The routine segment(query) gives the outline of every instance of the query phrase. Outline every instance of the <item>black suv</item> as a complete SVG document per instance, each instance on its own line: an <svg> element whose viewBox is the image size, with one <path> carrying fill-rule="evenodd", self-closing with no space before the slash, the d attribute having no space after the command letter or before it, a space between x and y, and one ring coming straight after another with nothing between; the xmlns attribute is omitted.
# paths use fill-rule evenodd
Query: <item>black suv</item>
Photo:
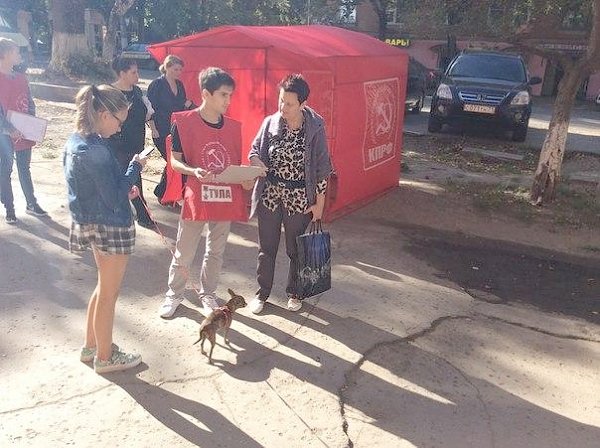
<svg viewBox="0 0 600 448"><path fill-rule="evenodd" d="M512 54L482 51L463 51L452 60L442 77L432 100L428 126L429 132L439 132L444 124L456 125L471 123L491 123L505 130L512 130L513 141L525 141L531 110L531 97L530 86L541 83L541 78L534 77L529 80L524 62L520 56Z"/></svg>

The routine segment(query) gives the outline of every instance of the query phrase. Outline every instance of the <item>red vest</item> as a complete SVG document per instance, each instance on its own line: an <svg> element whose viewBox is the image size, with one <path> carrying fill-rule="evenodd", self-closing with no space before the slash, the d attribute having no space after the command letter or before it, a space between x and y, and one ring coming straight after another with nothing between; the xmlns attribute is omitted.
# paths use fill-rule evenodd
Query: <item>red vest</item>
<svg viewBox="0 0 600 448"><path fill-rule="evenodd" d="M241 165L241 123L224 116L223 128L217 129L208 126L195 110L173 113L171 120L176 123L185 161L188 165L215 172L222 172L228 165ZM182 192L184 201L182 212L182 219L201 221L248 221L248 216L246 203L242 187L238 184L225 184L200 182L195 176L188 176ZM168 176L168 183L172 182L177 176ZM172 191L168 184L167 192Z"/></svg>
<svg viewBox="0 0 600 448"><path fill-rule="evenodd" d="M11 75L5 75L0 73L0 102L5 114L10 110L24 113L28 113L29 105L29 86L25 75L18 73ZM21 150L30 148L36 143L28 140L21 139L17 142L13 141L14 150Z"/></svg>

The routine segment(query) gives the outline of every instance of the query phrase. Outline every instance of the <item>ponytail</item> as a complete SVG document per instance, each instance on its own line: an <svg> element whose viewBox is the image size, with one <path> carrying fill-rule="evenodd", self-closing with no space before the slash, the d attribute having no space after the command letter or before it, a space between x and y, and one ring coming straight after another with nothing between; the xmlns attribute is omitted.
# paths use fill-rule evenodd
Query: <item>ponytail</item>
<svg viewBox="0 0 600 448"><path fill-rule="evenodd" d="M99 86L91 85L81 88L76 97L76 131L85 136L95 133L97 129L96 123L100 112L107 111L114 114L127 109L130 105L125 96L120 90L108 85L101 85Z"/></svg>
<svg viewBox="0 0 600 448"><path fill-rule="evenodd" d="M165 75L166 73L166 69L172 66L173 65L180 65L182 68L184 65L184 63L182 59L174 55L168 54L170 55L167 55L163 62L159 67L159 70L161 74Z"/></svg>

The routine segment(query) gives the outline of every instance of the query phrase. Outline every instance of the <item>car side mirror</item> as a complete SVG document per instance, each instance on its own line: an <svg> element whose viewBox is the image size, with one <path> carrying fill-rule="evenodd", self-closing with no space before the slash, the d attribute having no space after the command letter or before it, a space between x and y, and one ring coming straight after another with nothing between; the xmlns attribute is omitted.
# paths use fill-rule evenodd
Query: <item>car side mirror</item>
<svg viewBox="0 0 600 448"><path fill-rule="evenodd" d="M542 83L542 79L539 77L535 76L531 78L528 83L530 85L536 85Z"/></svg>

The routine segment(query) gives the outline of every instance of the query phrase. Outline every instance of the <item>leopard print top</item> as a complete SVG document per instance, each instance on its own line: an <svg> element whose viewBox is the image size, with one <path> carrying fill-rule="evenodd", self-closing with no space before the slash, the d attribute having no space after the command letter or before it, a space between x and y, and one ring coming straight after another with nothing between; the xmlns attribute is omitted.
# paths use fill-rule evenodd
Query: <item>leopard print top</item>
<svg viewBox="0 0 600 448"><path fill-rule="evenodd" d="M271 211L275 211L279 205L282 205L288 214L304 213L308 207L308 204L305 187L292 187L284 181L292 182L304 182L304 160L305 138L304 124L299 130L290 130L284 123L283 138L273 138L269 149L270 168L269 172L275 179L268 179L261 198L263 205ZM317 184L317 194L324 194L327 187L327 179L324 179Z"/></svg>

